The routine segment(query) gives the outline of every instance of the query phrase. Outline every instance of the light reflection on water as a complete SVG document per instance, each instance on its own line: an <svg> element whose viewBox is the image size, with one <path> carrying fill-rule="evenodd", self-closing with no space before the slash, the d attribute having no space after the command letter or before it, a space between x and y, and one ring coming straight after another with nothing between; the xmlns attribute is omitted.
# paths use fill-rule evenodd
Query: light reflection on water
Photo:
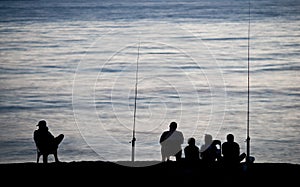
<svg viewBox="0 0 300 187"><path fill-rule="evenodd" d="M158 141L161 132L166 129L171 121L177 121L187 140L191 136L195 137L199 146L203 143L204 133L211 133L214 137L225 141L226 134L230 132L236 135L236 141L240 143L242 152L246 150L245 144L247 117L247 23L228 22L224 23L182 22L146 21L123 22L95 21L88 22L80 21L53 22L45 23L39 22L23 26L11 23L1 23L8 31L1 35L1 98L1 121L0 162L12 162L35 161L35 153L32 135L38 120L46 119L53 134L65 133L65 138L60 148L59 156L63 161L86 160L129 160L131 156L131 146L134 100L134 93L137 53L137 45L140 41L139 72L136 127L136 160L160 160L160 149ZM252 23L251 42L251 73L250 120L251 152L258 162L286 162L299 163L299 104L300 89L298 84L299 56L298 46L300 41L297 31L299 26L299 21L289 22L258 22Z"/></svg>

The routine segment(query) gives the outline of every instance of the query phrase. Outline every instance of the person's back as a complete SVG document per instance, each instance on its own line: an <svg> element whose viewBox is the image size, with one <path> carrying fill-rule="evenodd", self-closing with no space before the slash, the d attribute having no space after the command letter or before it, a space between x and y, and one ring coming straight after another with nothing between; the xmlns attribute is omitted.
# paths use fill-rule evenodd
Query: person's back
<svg viewBox="0 0 300 187"><path fill-rule="evenodd" d="M205 162L206 163L212 163L219 160L220 155L220 151L217 147L217 144L219 144L219 141L217 140L213 140L212 136L210 134L206 134L205 137L205 144L201 146L201 148L200 152L201 160Z"/></svg>
<svg viewBox="0 0 300 187"><path fill-rule="evenodd" d="M171 122L168 131L164 131L161 136L159 141L161 145L161 147L162 161L169 160L170 155L171 156L175 156L177 161L181 159L182 152L181 145L182 143L183 145L184 138L182 132L176 130L177 128L177 123L175 122Z"/></svg>
<svg viewBox="0 0 300 187"><path fill-rule="evenodd" d="M234 136L232 134L228 134L227 137L227 142L224 142L222 145L222 150L223 160L225 164L236 164L240 163L241 159L242 159L240 155L240 149L239 144L234 141Z"/></svg>
<svg viewBox="0 0 300 187"><path fill-rule="evenodd" d="M197 145L196 147L195 139L193 138L189 138L188 141L188 147L187 145L184 149L185 159L187 161L199 161L200 157L199 156L199 149Z"/></svg>
<svg viewBox="0 0 300 187"><path fill-rule="evenodd" d="M44 126L40 126L39 129L35 130L34 133L34 140L37 146L41 152L49 152L53 149L53 145L54 137L48 130L48 127Z"/></svg>
<svg viewBox="0 0 300 187"><path fill-rule="evenodd" d="M47 156L50 154L54 154L55 160L57 162L59 162L57 154L58 145L60 144L64 137L63 133L56 137L53 136L49 130L46 124L46 121L44 120L40 120L38 124L38 129L34 130L33 137L34 140L37 148L41 155L43 155L43 162L46 163L47 163Z"/></svg>

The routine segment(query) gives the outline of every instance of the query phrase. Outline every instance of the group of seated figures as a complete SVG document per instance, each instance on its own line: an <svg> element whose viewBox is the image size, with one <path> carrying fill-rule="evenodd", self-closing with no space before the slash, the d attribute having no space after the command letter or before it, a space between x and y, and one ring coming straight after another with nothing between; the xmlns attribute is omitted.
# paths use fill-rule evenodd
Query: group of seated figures
<svg viewBox="0 0 300 187"><path fill-rule="evenodd" d="M206 163L212 163L219 162L230 165L240 164L246 157L246 153L240 153L240 147L238 143L234 139L234 135L230 133L226 135L226 142L221 143L221 140L214 140L211 134L206 134L204 138L204 144L200 148L196 145L196 141L194 137L190 137L187 141L188 145L182 149L181 146L184 142L183 132L177 130L177 122L171 122L169 126L169 130L163 132L160 138L162 161L169 161L171 156L175 156L176 161L183 159L187 161L202 161ZM182 156L184 152L184 159Z"/></svg>

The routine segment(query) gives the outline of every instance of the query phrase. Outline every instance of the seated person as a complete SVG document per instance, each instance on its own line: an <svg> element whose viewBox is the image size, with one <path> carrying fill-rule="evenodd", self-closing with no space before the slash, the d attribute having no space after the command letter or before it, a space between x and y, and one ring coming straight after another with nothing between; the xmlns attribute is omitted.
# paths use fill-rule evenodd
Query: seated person
<svg viewBox="0 0 300 187"><path fill-rule="evenodd" d="M228 134L226 138L227 138L227 142L224 142L222 145L222 153L223 157L222 159L224 163L224 164L231 165L235 165L240 163L246 156L246 154L244 153L240 154L240 147L238 143L234 141L234 135L232 134Z"/></svg>
<svg viewBox="0 0 300 187"><path fill-rule="evenodd" d="M183 144L184 140L184 137L182 132L177 130L177 123L175 122L171 122L169 125L169 130L164 131L161 135L159 141L159 142L161 145L161 151L162 161L169 161L171 156L175 156L176 160L177 161L181 160L182 155L182 151L181 144Z"/></svg>
<svg viewBox="0 0 300 187"><path fill-rule="evenodd" d="M199 148L196 146L195 142L195 138L192 137L188 139L188 147L187 145L184 149L185 159L187 161L198 161L200 160L199 153Z"/></svg>
<svg viewBox="0 0 300 187"><path fill-rule="evenodd" d="M219 144L221 144L219 140L213 140L212 136L210 134L206 134L205 137L205 144L201 146L200 154L201 160L207 163L212 163L216 161L219 161L221 157L221 148L220 150L221 145ZM219 147L219 148L217 147L218 145Z"/></svg>
<svg viewBox="0 0 300 187"><path fill-rule="evenodd" d="M42 155L43 155L43 163L47 163L49 154L53 154L55 159L55 162L59 162L59 160L57 154L58 145L61 143L65 135L61 134L59 136L55 137L49 131L45 120L41 120L37 125L38 127L39 128L34 131L33 138L34 140L37 148L38 150L38 155L37 162L39 162L39 156Z"/></svg>

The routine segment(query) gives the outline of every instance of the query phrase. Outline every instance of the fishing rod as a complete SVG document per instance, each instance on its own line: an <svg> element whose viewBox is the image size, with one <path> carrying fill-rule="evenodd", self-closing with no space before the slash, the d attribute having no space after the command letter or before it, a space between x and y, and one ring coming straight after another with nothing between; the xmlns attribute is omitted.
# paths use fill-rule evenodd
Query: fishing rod
<svg viewBox="0 0 300 187"><path fill-rule="evenodd" d="M135 143L136 139L135 134L136 118L136 111L137 101L138 85L138 68L139 56L140 46L140 42L139 40L138 47L138 53L136 63L136 75L135 92L134 108L133 125L132 138L131 142L132 146L132 150L131 161L134 162L135 150Z"/></svg>
<svg viewBox="0 0 300 187"><path fill-rule="evenodd" d="M247 62L247 97L248 95L247 102L247 130L246 147L246 163L249 163L250 161L250 137L249 133L250 121L249 114L250 116L250 23L251 19L250 13L251 15L250 7L251 5L250 0L249 1L248 18L248 42L247 57L248 55Z"/></svg>

